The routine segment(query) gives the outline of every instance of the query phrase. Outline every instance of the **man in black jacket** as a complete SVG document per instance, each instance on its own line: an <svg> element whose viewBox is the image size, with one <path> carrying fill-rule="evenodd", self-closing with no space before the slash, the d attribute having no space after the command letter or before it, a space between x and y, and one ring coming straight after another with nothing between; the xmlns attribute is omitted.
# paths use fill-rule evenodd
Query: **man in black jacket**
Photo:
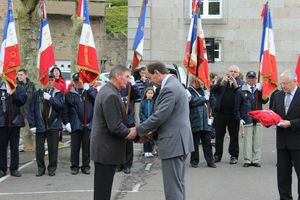
<svg viewBox="0 0 300 200"><path fill-rule="evenodd" d="M277 177L279 193L281 200L292 200L292 186L291 188L292 180L292 167L294 166L295 171L297 175L298 181L298 199L300 199L300 187L299 183L300 177L300 108L300 90L297 85L297 81L296 74L290 70L286 70L280 75L281 80L280 80L282 91L277 92L274 97L273 105L272 110L281 116L283 119L277 126L276 142L277 150Z"/></svg>
<svg viewBox="0 0 300 200"><path fill-rule="evenodd" d="M20 133L20 141L19 150L22 151L30 151L34 150L34 135L30 132L28 122L28 118L30 110L30 106L33 94L36 90L34 83L30 81L28 77L27 70L25 69L19 69L17 73L17 83L25 89L27 96L27 100L24 106L21 107L21 112L24 117L25 123L25 127L21 128Z"/></svg>
<svg viewBox="0 0 300 200"><path fill-rule="evenodd" d="M71 134L71 175L77 175L80 169L79 164L79 159L80 149L82 145L82 163L81 170L83 174L90 174L90 134L92 126L93 113L94 107L94 102L98 91L87 83L82 83L79 79L79 73L75 73L72 77L73 81L73 86L66 94L66 105L64 114L64 118L66 125L67 129Z"/></svg>
<svg viewBox="0 0 300 200"><path fill-rule="evenodd" d="M229 73L220 80L212 87L211 92L216 95L216 116L214 121L216 130L216 143L215 145L216 151L214 155L215 159L215 162L220 162L223 154L223 146L224 138L226 131L227 126L228 128L230 138L229 149L229 153L231 156L230 160L230 164L236 164L238 159L239 153L238 132L239 134L239 121L235 119L234 114L235 97L236 91L240 88L243 83L239 78L238 80L239 74L239 68L234 65L229 67Z"/></svg>
<svg viewBox="0 0 300 200"><path fill-rule="evenodd" d="M25 90L22 86L17 85L15 91L11 94L5 82L0 83L0 93L1 97L0 104L0 178L6 175L7 169L7 155L8 143L10 147L10 173L12 176L19 177L22 175L18 170L19 166L19 153L18 146L19 148L20 128L25 126L24 119L20 111L20 107L24 105L27 99L27 96Z"/></svg>

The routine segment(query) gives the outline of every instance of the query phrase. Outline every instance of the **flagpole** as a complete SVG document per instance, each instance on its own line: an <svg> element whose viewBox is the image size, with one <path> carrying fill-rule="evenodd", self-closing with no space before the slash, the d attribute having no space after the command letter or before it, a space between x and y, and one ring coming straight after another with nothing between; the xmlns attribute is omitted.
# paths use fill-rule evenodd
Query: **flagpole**
<svg viewBox="0 0 300 200"><path fill-rule="evenodd" d="M126 108L126 113L127 115L129 111L129 107L131 99L131 92L132 88L131 84L129 84L128 89L127 100L125 110ZM143 0L142 3L141 9L140 10L140 14L138 20L139 22L142 14L142 11L144 6L144 2L146 1L147 4L149 2L146 0ZM132 67L131 73L132 77L134 74L134 70L136 69L133 69L133 67L134 57L131 65Z"/></svg>

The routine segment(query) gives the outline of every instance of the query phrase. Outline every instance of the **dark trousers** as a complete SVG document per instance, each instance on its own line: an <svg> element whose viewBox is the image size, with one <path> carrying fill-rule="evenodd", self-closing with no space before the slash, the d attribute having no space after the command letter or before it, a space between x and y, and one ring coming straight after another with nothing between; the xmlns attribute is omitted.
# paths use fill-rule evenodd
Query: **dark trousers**
<svg viewBox="0 0 300 200"><path fill-rule="evenodd" d="M38 170L41 171L45 171L46 168L44 159L45 155L45 147L44 145L46 139L47 141L49 159L48 171L51 172L55 172L55 171L57 167L58 151L59 135L59 131L48 131L44 133L36 133L36 161L38 166Z"/></svg>
<svg viewBox="0 0 300 200"><path fill-rule="evenodd" d="M211 139L211 133L207 131L198 131L200 132L193 133L194 149L194 150L191 154L191 158L190 162L192 163L198 164L199 162L199 143L200 139L201 139L204 156L205 159L207 163L212 163L214 162L212 150Z"/></svg>
<svg viewBox="0 0 300 200"><path fill-rule="evenodd" d="M108 165L95 162L94 161L95 166L94 183L94 200L110 200L112 187L114 175L115 175L116 167L116 165Z"/></svg>
<svg viewBox="0 0 300 200"><path fill-rule="evenodd" d="M151 140L146 140L143 144L144 153L145 152L152 152L153 150L154 142Z"/></svg>
<svg viewBox="0 0 300 200"><path fill-rule="evenodd" d="M132 167L133 159L133 141L131 140L126 140L126 160L124 164L123 165L119 165L118 168L124 169L125 168L130 168Z"/></svg>
<svg viewBox="0 0 300 200"><path fill-rule="evenodd" d="M7 170L7 154L8 142L10 146L10 171L13 171L18 170L19 166L19 148L20 128L18 127L14 127L10 128L6 127L1 127L0 130L0 170L4 172L8 171Z"/></svg>
<svg viewBox="0 0 300 200"><path fill-rule="evenodd" d="M277 149L277 179L278 187L280 198L280 200L292 200L292 167L294 164L294 168L297 176L298 182L298 200L300 200L300 186L299 182L300 178L300 150L290 150L286 148L284 149Z"/></svg>
<svg viewBox="0 0 300 200"><path fill-rule="evenodd" d="M80 148L82 148L82 164L81 168L84 169L90 169L90 130L86 128L82 129L84 130L79 130L75 132L71 133L71 169L75 168L79 168L79 160Z"/></svg>
<svg viewBox="0 0 300 200"><path fill-rule="evenodd" d="M229 115L221 113L217 113L216 116L215 120L216 136L215 148L216 150L214 155L220 158L222 158L223 153L223 149L224 137L226 133L226 126L228 129L230 138L229 149L229 154L233 157L234 157L238 158L239 154L239 143L238 139L239 129L239 121L235 119L233 115Z"/></svg>

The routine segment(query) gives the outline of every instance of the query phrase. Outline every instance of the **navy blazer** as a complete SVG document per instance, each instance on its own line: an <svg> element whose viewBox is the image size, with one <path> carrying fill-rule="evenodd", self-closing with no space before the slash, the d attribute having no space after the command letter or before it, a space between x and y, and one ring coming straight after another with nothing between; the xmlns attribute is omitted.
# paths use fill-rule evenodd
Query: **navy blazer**
<svg viewBox="0 0 300 200"><path fill-rule="evenodd" d="M285 110L284 103L285 97L285 93L282 91L277 92L274 97L273 105L272 110L278 114L285 120L289 120L291 124L291 127L287 128L282 128L278 126L277 127L277 135L276 133L277 141L277 149L282 149L287 148L291 150L300 150L300 96L300 88L298 87L296 91L287 113L286 115Z"/></svg>

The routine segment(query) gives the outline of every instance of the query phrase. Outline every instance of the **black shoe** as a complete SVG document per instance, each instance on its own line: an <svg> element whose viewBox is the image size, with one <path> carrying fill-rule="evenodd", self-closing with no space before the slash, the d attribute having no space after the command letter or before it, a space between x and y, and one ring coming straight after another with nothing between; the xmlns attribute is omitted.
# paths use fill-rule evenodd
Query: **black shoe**
<svg viewBox="0 0 300 200"><path fill-rule="evenodd" d="M17 177L21 177L22 176L20 172L17 170L13 170L15 171L11 171L10 174L12 176Z"/></svg>
<svg viewBox="0 0 300 200"><path fill-rule="evenodd" d="M6 172L5 172L1 170L0 171L0 178L4 177L5 175L6 177Z"/></svg>
<svg viewBox="0 0 300 200"><path fill-rule="evenodd" d="M191 167L194 168L198 168L199 167L198 163L194 162L191 162Z"/></svg>
<svg viewBox="0 0 300 200"><path fill-rule="evenodd" d="M130 174L131 172L130 168L124 168L123 172L126 174Z"/></svg>
<svg viewBox="0 0 300 200"><path fill-rule="evenodd" d="M86 175L90 174L90 169L82 169L82 173L84 174L88 174Z"/></svg>
<svg viewBox="0 0 300 200"><path fill-rule="evenodd" d="M116 168L116 172L119 172L123 170L123 167L121 166L117 166Z"/></svg>
<svg viewBox="0 0 300 200"><path fill-rule="evenodd" d="M37 177L43 176L45 174L45 170L38 170L38 172L36 174Z"/></svg>
<svg viewBox="0 0 300 200"><path fill-rule="evenodd" d="M210 168L216 168L217 167L215 163L207 163L207 166Z"/></svg>
<svg viewBox="0 0 300 200"><path fill-rule="evenodd" d="M71 174L73 175L77 175L79 173L79 169L77 168L71 168Z"/></svg>
<svg viewBox="0 0 300 200"><path fill-rule="evenodd" d="M238 161L236 157L231 157L230 160L230 162L228 163L233 164L237 164Z"/></svg>
<svg viewBox="0 0 300 200"><path fill-rule="evenodd" d="M49 176L55 176L55 171L49 171Z"/></svg>
<svg viewBox="0 0 300 200"><path fill-rule="evenodd" d="M257 167L261 167L261 164L259 163L252 163L252 166Z"/></svg>
<svg viewBox="0 0 300 200"><path fill-rule="evenodd" d="M244 162L243 167L250 167L251 164L249 163L245 163Z"/></svg>
<svg viewBox="0 0 300 200"><path fill-rule="evenodd" d="M220 157L216 155L214 157L214 162L216 163L221 161L221 157Z"/></svg>

